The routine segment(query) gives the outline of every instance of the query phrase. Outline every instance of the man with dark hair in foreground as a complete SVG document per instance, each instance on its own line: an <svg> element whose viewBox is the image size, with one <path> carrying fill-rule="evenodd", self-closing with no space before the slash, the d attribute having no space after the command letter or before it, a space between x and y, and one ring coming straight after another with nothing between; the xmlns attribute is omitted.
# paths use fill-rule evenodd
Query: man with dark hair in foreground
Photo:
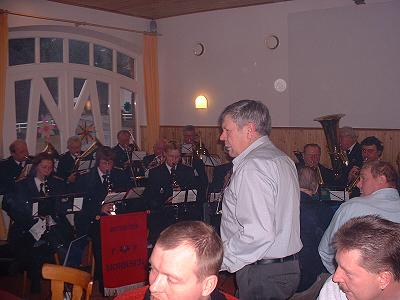
<svg viewBox="0 0 400 300"><path fill-rule="evenodd" d="M344 300L348 299L365 300L393 300L400 299L400 224L392 222L375 215L370 215L362 217L354 218L343 225L336 233L333 240L333 245L336 252L337 267L334 275L327 280L320 293L318 300Z"/></svg>
<svg viewBox="0 0 400 300"><path fill-rule="evenodd" d="M162 232L154 248L151 256L149 260L150 267L149 282L150 286L130 291L118 296L115 300L140 299L189 300L213 300L236 299L218 291L216 287L218 280L218 273L222 262L223 254L223 246L221 240L211 226L199 221L185 221L170 226Z"/></svg>

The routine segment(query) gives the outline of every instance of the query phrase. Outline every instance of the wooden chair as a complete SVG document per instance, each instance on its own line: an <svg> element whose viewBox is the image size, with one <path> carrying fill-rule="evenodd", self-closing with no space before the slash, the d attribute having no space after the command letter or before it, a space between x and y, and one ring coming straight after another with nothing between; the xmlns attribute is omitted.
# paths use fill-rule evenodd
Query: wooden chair
<svg viewBox="0 0 400 300"><path fill-rule="evenodd" d="M91 276L89 273L76 269L68 267L64 267L59 265L49 264L44 264L42 268L42 274L45 279L51 279L51 300L64 300L64 285L65 283L73 285L72 294L71 300L78 300L82 299L83 291L85 291L85 300L89 300L91 295L92 291L93 282L91 280Z"/></svg>

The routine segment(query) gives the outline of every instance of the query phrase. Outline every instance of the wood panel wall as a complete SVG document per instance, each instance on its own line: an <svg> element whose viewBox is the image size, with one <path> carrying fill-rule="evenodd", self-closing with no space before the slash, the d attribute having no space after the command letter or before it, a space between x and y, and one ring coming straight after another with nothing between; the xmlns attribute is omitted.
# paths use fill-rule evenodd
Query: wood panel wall
<svg viewBox="0 0 400 300"><path fill-rule="evenodd" d="M322 149L321 163L330 167L330 160L327 150L326 139L322 128L284 127L276 127L272 129L270 138L276 146L291 157L295 162L296 160L293 151L298 150L302 151L304 145L308 143L316 143L320 145ZM391 162L396 166L396 159L397 155L400 151L400 129L356 129L359 136L358 141L361 142L366 136L375 136L381 140L384 145L383 160ZM219 142L220 128L216 126L197 126L196 130L207 149L213 154L218 154L221 158L225 158L223 150L223 144ZM182 132L183 126L161 126L160 131L161 136L180 143L182 142ZM145 145L146 135L146 127L141 126L141 131L142 145ZM152 148L145 151L152 152Z"/></svg>

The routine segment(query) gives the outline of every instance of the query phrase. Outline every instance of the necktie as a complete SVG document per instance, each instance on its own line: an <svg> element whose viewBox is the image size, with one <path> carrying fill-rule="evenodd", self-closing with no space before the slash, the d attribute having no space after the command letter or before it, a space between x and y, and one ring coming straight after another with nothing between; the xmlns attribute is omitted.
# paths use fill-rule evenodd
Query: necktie
<svg viewBox="0 0 400 300"><path fill-rule="evenodd" d="M40 196L44 197L45 195L44 187L44 183L40 183L40 192L39 190Z"/></svg>
<svg viewBox="0 0 400 300"><path fill-rule="evenodd" d="M19 164L18 165L21 170L23 167L23 162L19 162Z"/></svg>

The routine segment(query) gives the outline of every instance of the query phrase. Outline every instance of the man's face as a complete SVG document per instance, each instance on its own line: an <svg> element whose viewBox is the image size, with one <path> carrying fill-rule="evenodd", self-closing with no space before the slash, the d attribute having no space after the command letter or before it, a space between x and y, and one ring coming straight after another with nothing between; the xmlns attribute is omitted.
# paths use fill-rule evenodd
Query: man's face
<svg viewBox="0 0 400 300"><path fill-rule="evenodd" d="M26 143L22 142L15 144L15 152L11 154L16 161L21 162L26 160L29 153L28 152L27 146Z"/></svg>
<svg viewBox="0 0 400 300"><path fill-rule="evenodd" d="M193 247L186 245L178 246L177 248L169 250L165 250L156 244L149 261L151 266L151 270L149 276L151 299L168 300L193 300L206 299L203 295L203 281L198 278L196 274L197 267L196 256Z"/></svg>
<svg viewBox="0 0 400 300"><path fill-rule="evenodd" d="M380 159L380 154L382 153L378 152L376 145L363 145L362 148L362 153L363 161L374 161Z"/></svg>
<svg viewBox="0 0 400 300"><path fill-rule="evenodd" d="M344 133L340 133L339 136L340 143L341 149L345 151L349 149L355 142L355 141L351 135Z"/></svg>
<svg viewBox="0 0 400 300"><path fill-rule="evenodd" d="M112 160L108 160L100 159L99 162L98 168L103 174L111 172L112 168L113 168L113 164L114 164Z"/></svg>
<svg viewBox="0 0 400 300"><path fill-rule="evenodd" d="M118 143L123 146L126 147L128 144L129 146L130 136L128 133L122 133L118 136L117 140L118 138Z"/></svg>
<svg viewBox="0 0 400 300"><path fill-rule="evenodd" d="M195 131L184 131L183 134L183 143L186 144L193 144L195 140Z"/></svg>
<svg viewBox="0 0 400 300"><path fill-rule="evenodd" d="M53 169L53 162L50 160L45 160L47 159L43 160L37 165L36 172L36 176L42 179L48 176L52 173Z"/></svg>
<svg viewBox="0 0 400 300"><path fill-rule="evenodd" d="M156 145L155 143L153 150L154 150L154 154L157 156L158 156L162 155L165 149L165 143L157 143Z"/></svg>
<svg viewBox="0 0 400 300"><path fill-rule="evenodd" d="M166 162L170 167L174 167L179 163L180 159L180 151L177 149L168 149L165 154L166 158Z"/></svg>
<svg viewBox="0 0 400 300"><path fill-rule="evenodd" d="M78 154L76 155L80 154L81 150L81 142L72 142L68 147L68 149L72 155Z"/></svg>
<svg viewBox="0 0 400 300"><path fill-rule="evenodd" d="M314 168L317 167L320 161L321 152L318 147L312 146L308 146L304 151L304 161L306 166Z"/></svg>
<svg viewBox="0 0 400 300"><path fill-rule="evenodd" d="M222 124L222 132L220 136L220 140L224 142L225 148L228 152L229 156L236 157L242 153L251 143L248 137L247 130L248 132L248 125L245 125L240 129L237 124L232 120L231 116L228 115L224 117Z"/></svg>
<svg viewBox="0 0 400 300"><path fill-rule="evenodd" d="M372 173L371 172L371 168L365 168L367 169L362 168L360 172L360 179L358 183L357 182L357 186L360 190L362 196L366 196L371 194L378 190L389 186L387 184L386 178L385 176L381 176L373 177Z"/></svg>
<svg viewBox="0 0 400 300"><path fill-rule="evenodd" d="M333 276L333 281L338 284L341 290L345 293L348 300L371 300L378 299L381 292L379 281L379 274L371 273L360 265L361 259L361 255L359 250L354 249L352 250L348 250L338 251L336 255L336 259L338 266Z"/></svg>

